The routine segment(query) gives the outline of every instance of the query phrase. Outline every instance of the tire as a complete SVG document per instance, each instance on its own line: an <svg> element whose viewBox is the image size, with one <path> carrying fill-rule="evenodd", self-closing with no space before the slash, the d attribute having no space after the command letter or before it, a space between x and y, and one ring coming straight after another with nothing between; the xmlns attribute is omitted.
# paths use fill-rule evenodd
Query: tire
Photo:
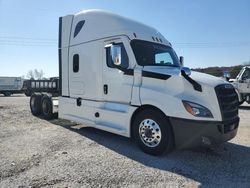
<svg viewBox="0 0 250 188"><path fill-rule="evenodd" d="M11 93L9 92L5 92L4 95L4 96L8 97L11 96Z"/></svg>
<svg viewBox="0 0 250 188"><path fill-rule="evenodd" d="M39 116L41 113L41 99L43 97L39 94L33 94L30 98L30 105L31 113L35 116Z"/></svg>
<svg viewBox="0 0 250 188"><path fill-rule="evenodd" d="M44 118L44 119L49 120L53 119L54 116L53 111L53 107L52 98L50 96L46 95L44 95L42 99L42 114Z"/></svg>
<svg viewBox="0 0 250 188"><path fill-rule="evenodd" d="M160 155L164 153L168 153L173 150L174 146L173 132L170 123L165 115L161 112L157 110L153 109L145 109L140 112L136 116L134 120L132 125L133 135L134 138L139 147L146 153L153 155Z"/></svg>

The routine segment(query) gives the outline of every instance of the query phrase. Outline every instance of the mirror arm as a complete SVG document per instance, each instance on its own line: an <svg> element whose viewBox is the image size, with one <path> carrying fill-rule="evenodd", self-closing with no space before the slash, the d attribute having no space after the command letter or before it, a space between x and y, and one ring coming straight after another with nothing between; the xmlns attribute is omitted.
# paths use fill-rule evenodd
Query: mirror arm
<svg viewBox="0 0 250 188"><path fill-rule="evenodd" d="M202 92L202 86L197 82L187 75L185 71L183 70L181 70L181 75L189 82L191 82L189 83L193 85L194 90L201 92Z"/></svg>
<svg viewBox="0 0 250 188"><path fill-rule="evenodd" d="M180 59L179 59L181 67L185 66L184 65L184 57L182 56L180 56Z"/></svg>

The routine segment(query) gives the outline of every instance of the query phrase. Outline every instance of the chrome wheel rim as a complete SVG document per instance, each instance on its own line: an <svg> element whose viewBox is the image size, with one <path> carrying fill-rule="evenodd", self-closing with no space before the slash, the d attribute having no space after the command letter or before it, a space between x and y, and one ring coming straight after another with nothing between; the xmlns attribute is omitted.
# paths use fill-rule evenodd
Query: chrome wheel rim
<svg viewBox="0 0 250 188"><path fill-rule="evenodd" d="M154 120L150 119L145 119L140 123L139 130L139 134L140 138L145 145L149 147L154 147L158 146L161 140L162 134L161 136L161 131L160 127Z"/></svg>

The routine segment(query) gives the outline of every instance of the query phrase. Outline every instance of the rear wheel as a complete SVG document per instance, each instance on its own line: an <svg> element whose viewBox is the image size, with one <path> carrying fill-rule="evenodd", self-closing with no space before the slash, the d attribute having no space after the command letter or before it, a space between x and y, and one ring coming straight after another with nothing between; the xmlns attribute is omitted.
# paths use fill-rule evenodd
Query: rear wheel
<svg viewBox="0 0 250 188"><path fill-rule="evenodd" d="M52 98L49 96L48 95L44 95L42 99L42 114L44 118L45 119L49 120L53 118L53 105Z"/></svg>
<svg viewBox="0 0 250 188"><path fill-rule="evenodd" d="M41 100L42 96L39 94L33 94L30 98L30 105L31 113L35 116L37 116L41 114Z"/></svg>
<svg viewBox="0 0 250 188"><path fill-rule="evenodd" d="M146 153L153 155L159 155L164 153L165 152L169 152L173 149L174 145L173 135L171 126L166 116L161 112L157 110L153 109L146 109L138 113L133 123L133 134L136 141L140 148Z"/></svg>

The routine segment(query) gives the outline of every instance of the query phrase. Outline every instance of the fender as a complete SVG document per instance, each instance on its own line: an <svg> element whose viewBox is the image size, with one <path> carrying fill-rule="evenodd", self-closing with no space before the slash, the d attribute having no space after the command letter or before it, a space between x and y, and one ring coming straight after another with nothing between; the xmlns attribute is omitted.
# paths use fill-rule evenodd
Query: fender
<svg viewBox="0 0 250 188"><path fill-rule="evenodd" d="M161 91L153 90L150 88L143 88L143 86L140 90L140 93L141 105L150 105L154 106L163 112L166 116L170 117L178 117L182 116L183 117L190 118L186 112L184 108L182 103L180 102L181 100L173 96ZM174 109L173 107L174 105Z"/></svg>

